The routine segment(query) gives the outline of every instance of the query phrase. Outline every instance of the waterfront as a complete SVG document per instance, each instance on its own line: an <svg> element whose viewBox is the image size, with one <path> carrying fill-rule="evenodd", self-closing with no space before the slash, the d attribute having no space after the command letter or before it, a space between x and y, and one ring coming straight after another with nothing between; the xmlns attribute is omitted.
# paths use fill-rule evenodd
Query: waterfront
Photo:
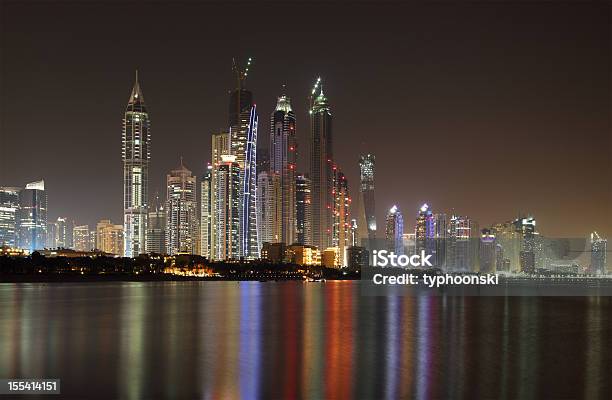
<svg viewBox="0 0 612 400"><path fill-rule="evenodd" d="M264 398L522 398L610 398L612 369L612 297L373 297L360 295L359 281L329 281L324 283L288 282L137 282L0 284L0 378L60 378L63 398L135 399L150 398Z"/></svg>

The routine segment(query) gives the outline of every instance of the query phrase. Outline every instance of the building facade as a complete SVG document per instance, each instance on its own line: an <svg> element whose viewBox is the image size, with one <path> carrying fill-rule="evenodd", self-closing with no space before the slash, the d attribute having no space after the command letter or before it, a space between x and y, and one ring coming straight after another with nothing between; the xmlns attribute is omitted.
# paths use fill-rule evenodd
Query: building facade
<svg viewBox="0 0 612 400"><path fill-rule="evenodd" d="M119 224L113 224L109 219L99 221L96 226L96 249L102 251L102 252L119 256L123 256L124 252L124 242L123 225Z"/></svg>
<svg viewBox="0 0 612 400"><path fill-rule="evenodd" d="M0 187L0 246L6 246L12 248L16 248L18 243L17 237L18 233L19 193L21 189L16 187Z"/></svg>
<svg viewBox="0 0 612 400"><path fill-rule="evenodd" d="M19 247L27 251L41 250L45 248L47 237L47 195L45 189L44 180L28 183L19 193L19 209L17 218Z"/></svg>
<svg viewBox="0 0 612 400"><path fill-rule="evenodd" d="M181 159L179 167L171 171L167 176L166 214L167 214L166 227L166 247L168 254L173 255L179 253L195 254L198 239L197 196L196 178L193 176L191 171L184 166Z"/></svg>
<svg viewBox="0 0 612 400"><path fill-rule="evenodd" d="M310 168L311 190L311 206L312 220L311 224L313 245L321 249L326 249L332 245L334 197L333 192L333 150L332 117L331 109L328 101L324 94L319 78L311 94L310 121Z"/></svg>
<svg viewBox="0 0 612 400"><path fill-rule="evenodd" d="M74 250L78 251L87 252L92 250L92 246L89 227L88 225L77 225L79 226L74 226L73 231L74 246Z"/></svg>
<svg viewBox="0 0 612 400"><path fill-rule="evenodd" d="M359 162L360 177L359 198L359 214L357 220L357 224L359 235L359 239L367 239L372 240L376 238L376 234L377 226L375 212L375 194L374 190L375 164L375 156L370 154L361 155Z"/></svg>
<svg viewBox="0 0 612 400"><path fill-rule="evenodd" d="M136 78L123 119L122 150L124 190L124 251L126 257L134 257L146 251L146 241L148 210L148 194L150 147L151 136L149 115L143 97L138 78L138 72Z"/></svg>
<svg viewBox="0 0 612 400"><path fill-rule="evenodd" d="M240 170L240 165L235 161L236 157L227 155L222 158L221 162L216 168L214 194L215 199L213 216L214 220L215 236L213 259L220 260L237 259L241 257L240 248L240 237L239 233L240 221L240 179L241 175Z"/></svg>
<svg viewBox="0 0 612 400"><path fill-rule="evenodd" d="M213 189L212 182L213 166L209 164L200 182L200 237L199 254L207 258L211 258L212 253L211 250L212 228L212 195Z"/></svg>
<svg viewBox="0 0 612 400"><path fill-rule="evenodd" d="M166 245L166 232L167 216L165 207L160 202L157 197L155 207L148 213L147 240L146 249L147 253L163 254L167 254Z"/></svg>
<svg viewBox="0 0 612 400"><path fill-rule="evenodd" d="M309 178L302 174L296 175L296 243L303 245L312 246L312 231L311 226L312 218L311 205L312 207L311 182Z"/></svg>
<svg viewBox="0 0 612 400"><path fill-rule="evenodd" d="M400 255L404 254L403 238L404 230L403 216L398 207L394 204L387 214L385 236L389 250L394 252L395 254Z"/></svg>

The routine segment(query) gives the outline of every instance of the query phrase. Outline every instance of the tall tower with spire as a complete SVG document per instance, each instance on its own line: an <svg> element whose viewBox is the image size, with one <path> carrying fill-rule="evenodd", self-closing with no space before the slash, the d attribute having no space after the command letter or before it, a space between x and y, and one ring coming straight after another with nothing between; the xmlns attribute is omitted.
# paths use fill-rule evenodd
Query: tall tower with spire
<svg viewBox="0 0 612 400"><path fill-rule="evenodd" d="M277 98L277 106L271 116L270 147L270 172L272 176L279 176L281 197L275 200L279 203L281 211L281 234L278 241L288 244L293 244L296 239L296 195L295 191L297 142L296 137L296 118L291 106L290 98L284 94Z"/></svg>
<svg viewBox="0 0 612 400"><path fill-rule="evenodd" d="M146 251L147 222L148 212L148 193L150 150L150 122L149 117L140 86L138 76L138 71L136 71L135 81L125 112L123 120L122 145L122 151L124 190L124 249L126 257L134 257Z"/></svg>
<svg viewBox="0 0 612 400"><path fill-rule="evenodd" d="M334 188L332 125L332 118L331 109L327 99L324 95L320 76L311 92L310 103L310 163L311 197L312 203L311 207L312 219L311 227L313 244L322 250L332 246L334 201L333 186Z"/></svg>
<svg viewBox="0 0 612 400"><path fill-rule="evenodd" d="M239 231L239 256L249 259L259 258L259 246L257 220L257 210L256 187L257 183L256 168L257 160L256 156L258 116L251 92L245 88L245 85L252 59L250 57L246 65L242 70L234 61L233 68L236 79L236 88L230 93L229 112L230 140L231 154L235 156L235 161L240 168L240 203L239 214L240 218Z"/></svg>

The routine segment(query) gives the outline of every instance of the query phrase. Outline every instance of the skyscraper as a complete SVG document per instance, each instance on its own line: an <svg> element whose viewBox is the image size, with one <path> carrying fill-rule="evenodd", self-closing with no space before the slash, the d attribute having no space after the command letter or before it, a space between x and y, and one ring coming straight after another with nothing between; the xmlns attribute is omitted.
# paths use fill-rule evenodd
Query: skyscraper
<svg viewBox="0 0 612 400"><path fill-rule="evenodd" d="M416 249L418 253L423 250L428 254L432 254L434 247L434 217L429 205L426 203L422 205L417 214L415 228Z"/></svg>
<svg viewBox="0 0 612 400"><path fill-rule="evenodd" d="M218 168L223 161L223 157L231 154L230 136L230 132L217 132L212 134L211 139L211 161L212 165L211 176L211 188L212 188L210 201L211 205L211 214L210 245L211 246L210 250L211 258L215 257L217 253L216 247L215 247L218 242L217 238L217 234L219 231L217 224L216 210L217 198L216 200L217 176Z"/></svg>
<svg viewBox="0 0 612 400"><path fill-rule="evenodd" d="M394 205L387 214L386 221L386 240L390 251L393 251L395 254L400 255L404 254L403 243L403 234L404 232L403 217L398 207Z"/></svg>
<svg viewBox="0 0 612 400"><path fill-rule="evenodd" d="M111 220L100 220L96 227L96 248L103 252L120 256L124 254L123 244L124 245L123 225L112 224Z"/></svg>
<svg viewBox="0 0 612 400"><path fill-rule="evenodd" d="M339 261L341 266L346 266L346 250L351 244L351 234L350 211L351 198L349 194L348 181L344 175L337 166L333 166L334 176L334 185L333 192L334 198L332 246L338 248L338 253Z"/></svg>
<svg viewBox="0 0 612 400"><path fill-rule="evenodd" d="M196 177L192 176L192 172L185 167L181 159L180 165L167 175L167 185L166 208L167 217L166 226L166 248L169 254L186 253L195 254L198 239L197 198Z"/></svg>
<svg viewBox="0 0 612 400"><path fill-rule="evenodd" d="M281 196L277 200L281 205L281 234L278 241L287 244L292 244L295 240L296 229L295 224L295 210L296 206L295 187L297 143L296 138L296 119L291 107L290 99L285 94L277 98L277 104L275 110L271 116L270 147L270 169L271 173L277 175L280 179Z"/></svg>
<svg viewBox="0 0 612 400"><path fill-rule="evenodd" d="M74 247L73 242L73 234L74 222L66 217L58 217L56 222L57 226L57 247L61 248L70 249Z"/></svg>
<svg viewBox="0 0 612 400"><path fill-rule="evenodd" d="M18 229L19 247L31 251L43 249L46 243L47 235L47 197L43 180L35 182L28 183L24 189L20 190L19 195Z"/></svg>
<svg viewBox="0 0 612 400"><path fill-rule="evenodd" d="M150 124L149 117L138 79L138 72L136 72L136 78L123 119L122 150L124 190L124 242L125 256L132 257L145 252L148 210L148 175L150 155Z"/></svg>
<svg viewBox="0 0 612 400"><path fill-rule="evenodd" d="M475 222L467 216L456 215L452 215L449 223L447 243L447 269L458 271L476 271L478 256L478 229Z"/></svg>
<svg viewBox="0 0 612 400"><path fill-rule="evenodd" d="M57 222L48 222L47 227L47 232L46 247L51 249L57 247L58 235L58 227Z"/></svg>
<svg viewBox="0 0 612 400"><path fill-rule="evenodd" d="M213 190L212 181L212 176L213 166L209 164L206 171L202 177L200 184L200 255L208 258L212 257L211 248L212 214L212 194Z"/></svg>
<svg viewBox="0 0 612 400"><path fill-rule="evenodd" d="M240 217L240 166L235 160L235 156L225 155L222 159L221 163L216 167L216 174L214 192L215 203L213 204L214 210L214 227L216 228L213 259L218 260L236 259L240 257L240 237L239 233Z"/></svg>
<svg viewBox="0 0 612 400"><path fill-rule="evenodd" d="M19 196L20 188L12 187L0 187L0 246L7 246L13 248L17 247L18 222L19 202Z"/></svg>
<svg viewBox="0 0 612 400"><path fill-rule="evenodd" d="M259 236L262 248L264 243L280 243L282 240L282 195L281 178L279 174L263 171L259 173L257 186L258 208L258 223L260 231Z"/></svg>
<svg viewBox="0 0 612 400"><path fill-rule="evenodd" d="M607 239L602 238L597 232L592 232L590 238L591 252L591 256L589 272L593 274L607 274Z"/></svg>
<svg viewBox="0 0 612 400"><path fill-rule="evenodd" d="M92 250L92 246L91 242L89 226L87 225L78 225L73 228L74 249L78 251L88 251Z"/></svg>
<svg viewBox="0 0 612 400"><path fill-rule="evenodd" d="M311 205L312 200L311 195L311 181L305 175L301 174L296 176L296 242L303 245L312 245L312 237L311 222L312 220Z"/></svg>
<svg viewBox="0 0 612 400"><path fill-rule="evenodd" d="M534 217L529 216L527 217L519 217L513 222L514 226L521 238L520 251L519 255L520 271L528 273L532 273L535 271L536 257L536 221Z"/></svg>
<svg viewBox="0 0 612 400"><path fill-rule="evenodd" d="M146 249L147 253L166 254L166 223L167 217L165 207L160 203L158 195L156 197L156 201L152 210L148 213L147 236L147 240Z"/></svg>
<svg viewBox="0 0 612 400"><path fill-rule="evenodd" d="M311 92L310 123L310 170L312 205L312 227L313 244L322 250L332 245L333 221L333 207L334 203L333 190L333 160L332 115L328 101L324 94L320 77Z"/></svg>
<svg viewBox="0 0 612 400"><path fill-rule="evenodd" d="M259 241L257 237L257 208L256 191L257 177L256 173L257 163L256 151L257 147L257 133L258 117L252 94L245 87L246 80L251 62L250 57L246 66L243 70L234 62L233 68L236 76L236 88L230 93L229 116L231 154L235 156L240 169L240 180L241 200L239 204L239 216L240 220L239 229L239 256L252 259L259 257Z"/></svg>
<svg viewBox="0 0 612 400"><path fill-rule="evenodd" d="M361 156L359 161L360 177L359 204L358 229L360 233L360 239L375 239L377 226L375 214L374 178L375 174L375 155L367 154Z"/></svg>

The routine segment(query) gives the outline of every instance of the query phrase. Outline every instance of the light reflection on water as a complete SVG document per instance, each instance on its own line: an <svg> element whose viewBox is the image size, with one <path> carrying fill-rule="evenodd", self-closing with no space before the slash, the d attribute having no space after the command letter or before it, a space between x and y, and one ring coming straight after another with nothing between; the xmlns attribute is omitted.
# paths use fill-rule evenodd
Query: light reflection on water
<svg viewBox="0 0 612 400"><path fill-rule="evenodd" d="M300 282L167 282L155 283L45 284L0 284L0 378L48 377L62 379L62 394L74 398L262 399L331 398L522 398L610 398L612 370L612 298L586 298L368 297L359 295L359 282L304 283Z"/></svg>

